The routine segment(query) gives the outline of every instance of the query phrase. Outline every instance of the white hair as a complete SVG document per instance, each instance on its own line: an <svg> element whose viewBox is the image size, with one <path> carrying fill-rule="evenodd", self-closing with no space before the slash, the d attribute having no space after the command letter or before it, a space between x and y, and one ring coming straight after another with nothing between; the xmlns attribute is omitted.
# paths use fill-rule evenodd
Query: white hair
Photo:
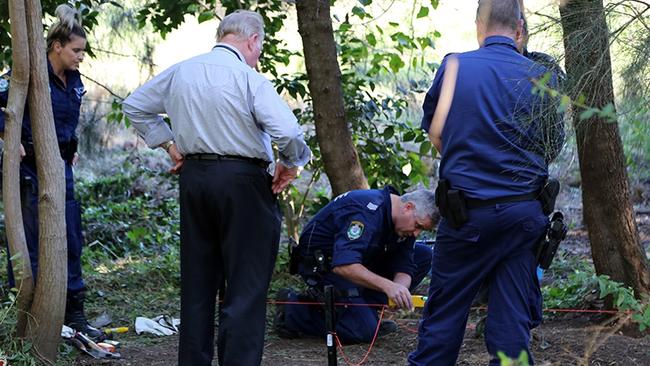
<svg viewBox="0 0 650 366"><path fill-rule="evenodd" d="M439 220L439 212L435 202L435 193L429 190L423 189L418 189L418 190L402 195L400 200L404 203L410 202L414 204L416 217L423 219L427 218L431 219L434 224Z"/></svg>
<svg viewBox="0 0 650 366"><path fill-rule="evenodd" d="M241 39L247 39L257 33L261 44L265 36L264 29L264 21L260 14L252 11L244 10L238 10L224 17L224 18L219 25L217 31L217 42L221 41L227 34L232 34Z"/></svg>

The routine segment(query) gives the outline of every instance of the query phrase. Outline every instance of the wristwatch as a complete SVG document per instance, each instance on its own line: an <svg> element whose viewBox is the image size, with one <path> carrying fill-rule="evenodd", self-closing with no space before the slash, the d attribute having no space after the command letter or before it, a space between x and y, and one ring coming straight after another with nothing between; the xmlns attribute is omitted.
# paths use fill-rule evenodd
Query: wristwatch
<svg viewBox="0 0 650 366"><path fill-rule="evenodd" d="M169 140L159 145L159 147L163 148L164 150L168 152L171 146L175 143L174 140Z"/></svg>

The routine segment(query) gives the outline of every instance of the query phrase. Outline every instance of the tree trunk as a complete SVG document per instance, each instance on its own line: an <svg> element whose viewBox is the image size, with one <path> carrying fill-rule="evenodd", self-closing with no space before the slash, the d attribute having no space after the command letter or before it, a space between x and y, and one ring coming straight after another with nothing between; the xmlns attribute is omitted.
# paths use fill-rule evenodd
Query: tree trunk
<svg viewBox="0 0 650 366"><path fill-rule="evenodd" d="M5 214L6 233L10 252L13 259L12 264L16 286L18 290L17 299L18 318L16 328L16 335L21 338L25 336L27 321L27 315L31 305L34 284L29 254L26 243L21 206L19 169L20 161L21 128L28 89L30 64L29 59L27 31L24 0L10 0L9 9L11 23L13 67L5 120L3 163L3 198Z"/></svg>
<svg viewBox="0 0 650 366"><path fill-rule="evenodd" d="M608 275L614 280L633 288L637 295L647 293L650 289L650 275L646 256L641 246L631 202L623 149L617 121L596 116L582 121L576 112L573 117L576 136L582 181L583 208L584 221L587 226L596 273ZM602 0L570 0L560 10L566 59L566 68L570 93L574 100L584 94L586 104L601 109L609 104L614 105L614 96L609 45L609 33L605 17Z"/></svg>
<svg viewBox="0 0 650 366"><path fill-rule="evenodd" d="M328 0L297 0L296 4L299 32L302 37L306 68L309 81L308 85L313 102L316 132L325 170L335 196L341 193L356 189L368 189L368 184L360 164L357 152L352 141L350 129L346 120L340 70L337 58L336 48L330 15L330 4Z"/></svg>
<svg viewBox="0 0 650 366"><path fill-rule="evenodd" d="M28 99L36 156L38 184L39 244L39 267L31 313L28 324L27 335L33 342L37 356L48 362L55 363L58 349L61 338L60 333L63 322L67 279L67 253L65 211L65 185L63 161L60 155L53 118L45 51L46 47L43 36L41 4L39 0L27 0L26 5L27 23L31 66Z"/></svg>

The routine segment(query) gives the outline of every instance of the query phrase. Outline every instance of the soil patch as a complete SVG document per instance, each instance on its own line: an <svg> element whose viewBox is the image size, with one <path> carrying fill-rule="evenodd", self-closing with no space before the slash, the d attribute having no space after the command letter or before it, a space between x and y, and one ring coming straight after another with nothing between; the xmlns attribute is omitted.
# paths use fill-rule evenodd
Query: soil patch
<svg viewBox="0 0 650 366"><path fill-rule="evenodd" d="M592 365L596 366L633 365L650 365L650 341L649 337L635 338L618 333L610 334L613 328L601 326L599 320L580 317L555 319L549 321L533 331L532 349L538 365ZM272 332L268 332L262 365L271 366L292 366L327 365L326 343L320 339L302 339L288 340L279 338ZM155 339L154 344L141 345L142 340L134 337L124 340L121 351L124 359L113 361L93 360L86 356L78 356L74 364L81 365L143 365L152 366L176 364L178 336ZM398 320L399 330L376 341L365 363L367 365L405 365L408 353L415 348L417 339L416 329L418 321L410 319ZM476 336L475 323L469 322L457 364L468 366L487 365L489 357L485 349L483 338ZM368 350L369 345L348 345L337 352L339 365L354 364L362 360ZM603 341L602 345L594 350L590 348L594 343Z"/></svg>

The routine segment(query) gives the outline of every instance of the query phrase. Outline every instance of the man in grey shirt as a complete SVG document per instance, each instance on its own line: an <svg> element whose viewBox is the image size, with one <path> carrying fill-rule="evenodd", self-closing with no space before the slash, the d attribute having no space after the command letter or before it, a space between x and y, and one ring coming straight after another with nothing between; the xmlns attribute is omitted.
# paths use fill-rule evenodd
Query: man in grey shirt
<svg viewBox="0 0 650 366"><path fill-rule="evenodd" d="M266 296L278 249L281 219L275 195L284 189L296 176L298 167L307 163L311 155L295 117L269 81L253 69L259 60L264 36L264 25L260 14L248 11L238 11L225 17L220 24L217 33L218 44L209 52L174 65L138 89L123 102L123 110L150 148L162 147L168 152L174 164L171 171L180 175L181 243L181 321L179 364L191 366L211 365L214 352L214 318L216 293L220 283L226 283L219 319L217 348L220 365L259 365L262 357L266 314ZM272 176L267 173L268 165L274 161L271 141L276 144L280 155ZM160 116L164 112L171 118L171 130Z"/></svg>

